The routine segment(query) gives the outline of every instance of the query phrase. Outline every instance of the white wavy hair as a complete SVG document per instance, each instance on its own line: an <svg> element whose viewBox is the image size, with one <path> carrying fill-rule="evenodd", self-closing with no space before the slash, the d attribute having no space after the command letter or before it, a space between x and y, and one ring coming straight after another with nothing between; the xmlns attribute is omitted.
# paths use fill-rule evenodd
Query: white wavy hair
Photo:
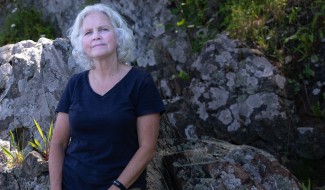
<svg viewBox="0 0 325 190"><path fill-rule="evenodd" d="M90 13L95 11L99 11L103 13L108 17L112 24L115 29L117 36L117 51L118 61L122 63L128 63L134 59L133 54L134 52L135 42L132 30L128 27L127 23L119 13L108 6L103 4L93 4L95 5L86 6L83 10L79 12L73 25L68 31L68 36L70 40L73 47L72 54L76 61L84 68L88 69L94 67L91 61L84 52L82 44L82 40L81 29L83 22L84 18Z"/></svg>

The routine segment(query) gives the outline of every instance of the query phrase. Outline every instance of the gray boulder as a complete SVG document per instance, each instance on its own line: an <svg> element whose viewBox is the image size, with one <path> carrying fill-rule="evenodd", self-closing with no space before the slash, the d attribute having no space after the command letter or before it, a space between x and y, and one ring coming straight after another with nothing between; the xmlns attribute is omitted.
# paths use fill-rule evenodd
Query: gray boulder
<svg viewBox="0 0 325 190"><path fill-rule="evenodd" d="M223 87L215 86L210 88L197 88L199 81L206 86L214 84L204 76L198 75L197 79L193 74L190 85L177 97L165 99L168 117L163 118L164 124L161 128L158 155L150 165L148 171L149 189L165 189L176 188L174 184L179 184L178 188L185 189L192 187L201 188L211 186L218 188L232 189L234 187L243 186L254 189L260 187L278 187L278 183L283 182L284 186L294 189L300 186L294 176L276 161L274 157L261 150L246 146L237 146L215 140L198 140L206 137L192 130L196 126L190 122L207 121L211 118L217 119L226 126L231 124L235 119L230 122L223 122L218 115L219 107L225 106L229 97ZM49 124L55 117L54 111L68 78L73 74L78 72L82 69L76 64L71 56L71 46L66 39L51 40L42 38L38 42L28 41L23 41L13 45L8 45L0 48L0 70L2 78L0 84L2 84L0 104L1 111L0 122L7 125L1 128L0 135L2 140L9 140L9 130L14 131L18 141L22 142L29 135L29 142L32 136L42 142L32 121L33 117L41 124L43 131L47 131ZM3 188L9 190L14 189L47 188L49 183L46 162L34 153L28 155L23 165L1 171L0 178L3 182ZM165 80L167 85L163 88L159 86L163 94L166 88L173 87L172 80L155 78L158 84ZM198 110L208 113L202 109L201 104L206 104L209 109L214 111L207 117L203 117ZM191 123L193 127L177 128L179 121L185 123ZM270 167L256 174L248 169ZM215 40L229 42L227 38L222 37ZM178 112L175 112L174 104L179 105ZM192 117L184 118L181 112L188 116L193 113ZM31 170L33 164L40 166ZM200 68L197 60L195 68ZM30 146L26 146L25 151L30 150ZM203 92L203 98L201 98L199 92ZM230 116L235 118L232 112L229 112ZM232 181L227 182L228 177L231 177ZM218 96L223 95L216 99L214 95ZM208 126L206 127L216 127L217 125ZM241 155L237 160L236 155ZM211 52L209 56L215 56ZM205 99L206 102L198 102ZM189 163L194 167L188 167ZM210 137L216 135L211 133ZM263 92L259 96L263 97ZM222 98L225 94L227 98Z"/></svg>

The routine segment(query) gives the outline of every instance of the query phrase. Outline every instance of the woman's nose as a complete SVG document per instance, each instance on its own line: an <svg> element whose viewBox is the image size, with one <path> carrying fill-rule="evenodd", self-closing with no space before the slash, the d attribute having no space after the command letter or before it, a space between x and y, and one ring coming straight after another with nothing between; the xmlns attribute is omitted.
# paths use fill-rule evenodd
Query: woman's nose
<svg viewBox="0 0 325 190"><path fill-rule="evenodd" d="M101 37L98 31L94 31L96 32L93 32L93 40L97 40L101 38Z"/></svg>

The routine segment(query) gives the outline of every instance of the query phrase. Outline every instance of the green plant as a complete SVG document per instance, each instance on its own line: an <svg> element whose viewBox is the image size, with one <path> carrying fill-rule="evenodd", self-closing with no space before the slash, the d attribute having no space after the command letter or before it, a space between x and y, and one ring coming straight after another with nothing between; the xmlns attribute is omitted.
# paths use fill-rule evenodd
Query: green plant
<svg viewBox="0 0 325 190"><path fill-rule="evenodd" d="M316 37L314 33L312 32L311 31L309 27L302 27L298 29L298 30L295 34L285 39L284 43L286 44L287 43L290 41L295 40L299 43L298 44L293 50L294 53L298 53L299 58L300 56L300 61L305 59L311 55L311 52L313 52L313 48L316 41Z"/></svg>
<svg viewBox="0 0 325 190"><path fill-rule="evenodd" d="M305 65L305 70L304 68L303 73L307 80L308 79L312 79L310 78L314 77L315 73L310 67L309 65Z"/></svg>
<svg viewBox="0 0 325 190"><path fill-rule="evenodd" d="M302 186L302 190L310 190L311 188L310 178L309 180L308 178L308 183L307 187L304 183L304 181L301 186Z"/></svg>
<svg viewBox="0 0 325 190"><path fill-rule="evenodd" d="M189 80L190 79L189 74L182 70L178 73L178 77L184 80Z"/></svg>
<svg viewBox="0 0 325 190"><path fill-rule="evenodd" d="M319 102L317 102L317 103L311 106L311 112L312 116L316 117L314 118L324 119L325 117L325 109L324 109L321 107Z"/></svg>
<svg viewBox="0 0 325 190"><path fill-rule="evenodd" d="M178 15L179 15L181 19L178 23L177 21L177 26L192 27L202 27L206 22L205 12L207 9L207 5L208 5L206 0L184 0L186 1L182 2L179 0L174 0L171 2L175 2L176 8L173 12Z"/></svg>
<svg viewBox="0 0 325 190"><path fill-rule="evenodd" d="M288 16L288 20L289 24L293 24L297 22L298 21L298 17L301 10L301 8L299 7L293 7L292 6L291 11L288 15L287 18Z"/></svg>
<svg viewBox="0 0 325 190"><path fill-rule="evenodd" d="M271 58L277 61L281 61L283 59L281 47L282 40L282 36L277 35L280 33L283 33L282 29L278 27L284 22L286 0L267 0L263 1L259 0L244 0L240 1L234 0L230 0L222 4L220 10L221 14L225 17L222 22L221 26L225 28L227 32L229 32L230 37L246 41L250 45L261 50Z"/></svg>
<svg viewBox="0 0 325 190"><path fill-rule="evenodd" d="M171 2L174 6L172 13L178 16L179 20L175 23L177 24L166 25L166 29L172 28L170 26L175 26L179 29L185 31L190 42L193 52L198 52L206 41L212 38L217 32L213 30L209 30L209 32L206 32L206 29L208 29L211 22L211 20L206 16L209 8L207 0L187 0L183 1L179 0L171 0Z"/></svg>
<svg viewBox="0 0 325 190"><path fill-rule="evenodd" d="M231 35L241 39L250 39L254 40L259 35L259 31L265 26L266 22L270 20L272 15L274 24L277 22L280 22L284 14L285 0L273 0L259 1L243 0L241 1L231 0L223 4L222 7L223 12L227 14L223 23L223 25L227 26L227 31L229 31Z"/></svg>
<svg viewBox="0 0 325 190"><path fill-rule="evenodd" d="M84 4L84 7L88 5L92 5L98 3L100 3L100 0L86 0Z"/></svg>
<svg viewBox="0 0 325 190"><path fill-rule="evenodd" d="M46 160L48 160L49 156L49 151L50 151L49 147L51 139L52 139L53 131L53 122L50 123L49 130L45 136L43 132L43 131L40 126L38 122L34 119L33 120L35 125L37 129L39 134L43 141L43 147L41 144L36 138L33 138L33 141L30 141L29 144L30 145L38 151L45 159Z"/></svg>
<svg viewBox="0 0 325 190"><path fill-rule="evenodd" d="M289 86L290 84L293 90L294 95L296 95L300 92L301 88L301 87L300 83L293 79L288 79Z"/></svg>
<svg viewBox="0 0 325 190"><path fill-rule="evenodd" d="M48 23L41 19L41 13L34 10L28 9L20 9L18 8L15 12L11 13L5 18L1 33L0 34L0 46L11 43L15 43L24 40L29 40L37 41L40 37L44 36L48 38L54 38L55 34L53 27Z"/></svg>
<svg viewBox="0 0 325 190"><path fill-rule="evenodd" d="M10 144L13 146L13 150L11 151L2 146L1 147L2 150L6 156L7 160L7 164L6 162L8 168L12 168L23 163L24 159L24 155L23 151L19 149L19 145L17 144L14 136L11 130L10 133Z"/></svg>
<svg viewBox="0 0 325 190"><path fill-rule="evenodd" d="M311 5L310 10L314 13L312 18L309 23L308 23L303 26L299 27L297 31L292 35L285 39L284 44L286 44L291 41L292 41L296 42L293 48L293 52L297 54L299 57L299 61L301 61L311 57L319 45L321 40L324 36L325 22L324 18L325 16L325 5L324 1L316 0ZM289 17L289 23L293 18ZM297 12L293 14L297 14L301 11ZM296 16L291 16L294 17Z"/></svg>

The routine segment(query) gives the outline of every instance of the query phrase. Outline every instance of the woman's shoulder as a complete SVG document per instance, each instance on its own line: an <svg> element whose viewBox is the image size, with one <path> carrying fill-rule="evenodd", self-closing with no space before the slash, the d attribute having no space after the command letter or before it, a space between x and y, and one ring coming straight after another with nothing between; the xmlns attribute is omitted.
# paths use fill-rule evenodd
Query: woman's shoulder
<svg viewBox="0 0 325 190"><path fill-rule="evenodd" d="M81 71L83 72L76 73L71 76L70 80L77 80L82 78L88 75L89 70L85 70L87 71Z"/></svg>
<svg viewBox="0 0 325 190"><path fill-rule="evenodd" d="M141 68L137 67L134 67L134 65L131 69L131 71L130 71L132 75L140 78L145 78L149 76L151 76L151 74L147 71Z"/></svg>
<svg viewBox="0 0 325 190"><path fill-rule="evenodd" d="M69 82L70 84L74 84L78 82L78 81L80 82L84 81L84 78L85 80L88 74L89 70L87 70L79 73L74 74L70 77Z"/></svg>

